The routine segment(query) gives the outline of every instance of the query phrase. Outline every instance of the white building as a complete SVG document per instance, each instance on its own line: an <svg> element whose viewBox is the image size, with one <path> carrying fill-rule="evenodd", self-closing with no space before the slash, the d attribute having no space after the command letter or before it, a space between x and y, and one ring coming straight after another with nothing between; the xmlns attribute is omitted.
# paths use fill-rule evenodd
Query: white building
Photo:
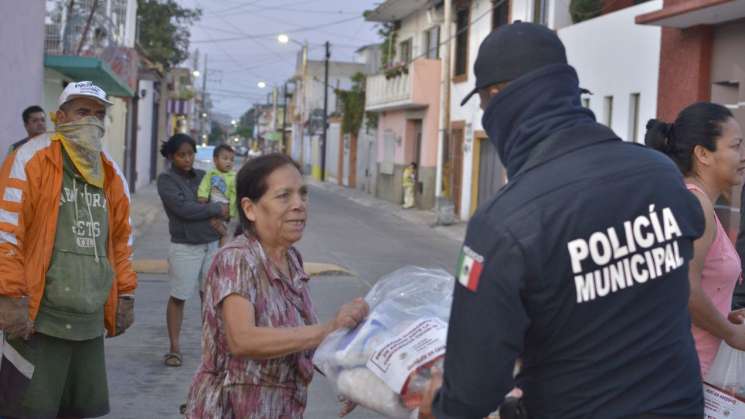
<svg viewBox="0 0 745 419"><path fill-rule="evenodd" d="M457 217L467 220L479 204L490 198L507 181L505 172L494 147L488 139L481 125L482 112L476 96L464 106L460 106L461 99L475 86L473 67L481 42L495 28L502 24L518 20L542 23L557 31L566 46L568 62L576 68L579 75L580 85L594 93L583 97L584 103L594 111L599 121L608 124L621 138L633 141L643 141L645 122L656 115L661 34L659 28L638 26L635 22L635 16L660 8L663 0L654 0L597 17L574 25L569 12L569 0L508 0L495 8L494 0L474 0L462 2L454 1L455 8L451 32L463 30L459 36L465 39L454 41L452 49L451 120L451 135L444 151L443 192L454 201ZM461 51L458 45L468 45L467 51ZM467 22L471 26L464 29Z"/></svg>

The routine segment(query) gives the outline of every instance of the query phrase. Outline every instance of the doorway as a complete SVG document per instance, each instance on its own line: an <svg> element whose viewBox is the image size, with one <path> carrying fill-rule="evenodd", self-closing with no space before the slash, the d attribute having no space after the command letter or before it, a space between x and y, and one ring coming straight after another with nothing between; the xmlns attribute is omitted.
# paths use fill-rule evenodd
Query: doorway
<svg viewBox="0 0 745 419"><path fill-rule="evenodd" d="M450 152L451 160L450 164L451 172L450 176L451 180L452 196L456 216L459 216L461 207L462 185L462 174L463 152L465 129L465 121L457 121L452 123L451 134L452 132L452 139L450 142Z"/></svg>

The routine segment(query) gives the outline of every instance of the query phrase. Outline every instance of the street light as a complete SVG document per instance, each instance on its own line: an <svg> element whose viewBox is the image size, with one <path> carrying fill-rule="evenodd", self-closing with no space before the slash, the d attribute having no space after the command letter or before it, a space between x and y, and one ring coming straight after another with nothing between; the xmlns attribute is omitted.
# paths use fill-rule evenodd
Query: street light
<svg viewBox="0 0 745 419"><path fill-rule="evenodd" d="M287 44L290 40L289 36L286 34L279 34L277 38L278 42L282 44Z"/></svg>
<svg viewBox="0 0 745 419"><path fill-rule="evenodd" d="M265 87L267 86L266 82L263 81L259 81L257 84L257 86L261 89L267 88Z"/></svg>
<svg viewBox="0 0 745 419"><path fill-rule="evenodd" d="M201 73L197 70L194 70L192 73L195 78L201 77L200 76Z"/></svg>
<svg viewBox="0 0 745 419"><path fill-rule="evenodd" d="M231 124L235 126L236 124L237 126L237 122L234 118L232 121L231 119Z"/></svg>

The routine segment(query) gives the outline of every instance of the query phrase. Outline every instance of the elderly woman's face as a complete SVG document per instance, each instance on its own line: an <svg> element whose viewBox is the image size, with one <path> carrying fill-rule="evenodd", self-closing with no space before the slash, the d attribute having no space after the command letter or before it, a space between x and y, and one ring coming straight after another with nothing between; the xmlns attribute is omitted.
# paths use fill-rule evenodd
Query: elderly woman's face
<svg viewBox="0 0 745 419"><path fill-rule="evenodd" d="M308 190L299 171L293 165L286 165L275 170L267 179L267 192L256 202L251 202L247 197L240 202L247 218L254 223L257 235L261 241L271 245L289 246L301 239L303 234L307 218L307 200Z"/></svg>

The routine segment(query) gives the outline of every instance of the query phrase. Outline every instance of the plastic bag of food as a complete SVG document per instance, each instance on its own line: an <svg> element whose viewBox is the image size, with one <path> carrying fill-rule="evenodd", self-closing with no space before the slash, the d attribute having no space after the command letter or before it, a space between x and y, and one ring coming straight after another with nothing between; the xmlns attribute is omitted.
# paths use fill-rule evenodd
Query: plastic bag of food
<svg viewBox="0 0 745 419"><path fill-rule="evenodd" d="M745 400L745 352L734 349L723 341L705 379L705 382L718 388L731 395Z"/></svg>
<svg viewBox="0 0 745 419"><path fill-rule="evenodd" d="M432 367L437 365L441 370L445 351L445 345L454 285L454 276L441 269L428 269L416 267L405 267L381 278L369 292L365 299L371 309L368 317L354 329L334 332L325 339L315 353L314 363L335 386L339 394L360 405L392 418L408 418L414 415L428 382Z"/></svg>

